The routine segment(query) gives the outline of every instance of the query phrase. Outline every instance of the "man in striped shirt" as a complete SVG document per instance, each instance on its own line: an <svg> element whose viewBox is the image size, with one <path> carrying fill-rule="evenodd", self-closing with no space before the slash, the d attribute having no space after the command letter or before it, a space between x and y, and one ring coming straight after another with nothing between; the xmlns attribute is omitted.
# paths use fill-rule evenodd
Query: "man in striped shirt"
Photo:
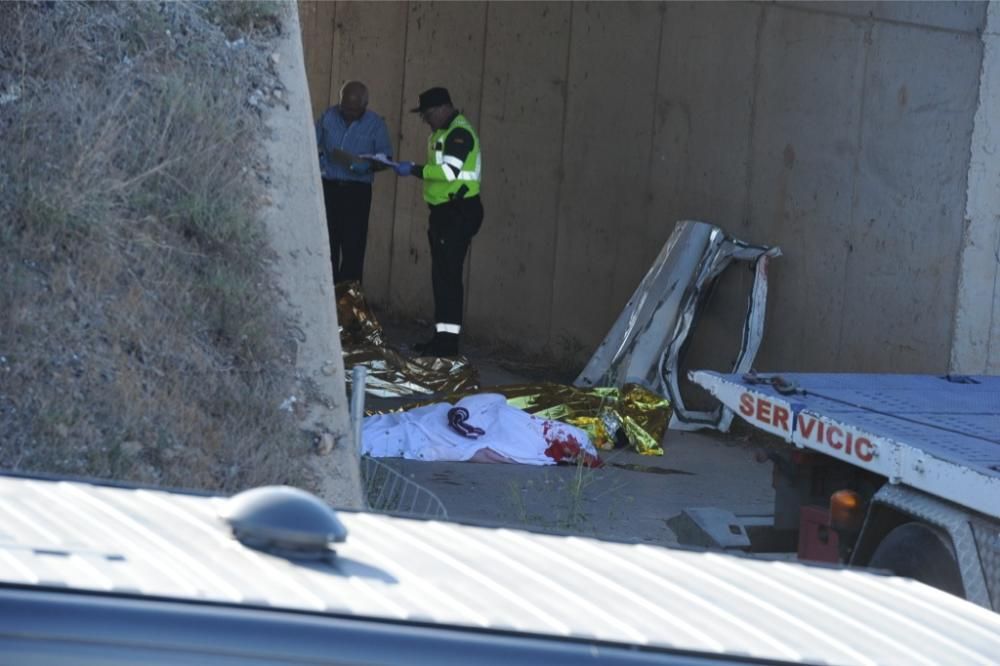
<svg viewBox="0 0 1000 666"><path fill-rule="evenodd" d="M339 103L329 108L315 124L330 244L333 278L335 283L362 280L372 192L373 172L385 167L356 156L381 154L391 160L392 149L385 120L368 109L368 89L360 81L349 81L341 88Z"/></svg>

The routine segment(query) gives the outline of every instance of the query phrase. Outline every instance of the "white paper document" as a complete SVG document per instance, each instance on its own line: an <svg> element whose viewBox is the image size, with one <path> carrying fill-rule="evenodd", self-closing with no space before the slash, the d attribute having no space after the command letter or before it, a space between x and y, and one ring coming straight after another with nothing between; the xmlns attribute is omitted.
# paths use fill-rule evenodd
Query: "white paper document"
<svg viewBox="0 0 1000 666"><path fill-rule="evenodd" d="M358 156L361 158L384 165L388 167L396 167L399 163L392 160L382 153L375 154L363 154Z"/></svg>

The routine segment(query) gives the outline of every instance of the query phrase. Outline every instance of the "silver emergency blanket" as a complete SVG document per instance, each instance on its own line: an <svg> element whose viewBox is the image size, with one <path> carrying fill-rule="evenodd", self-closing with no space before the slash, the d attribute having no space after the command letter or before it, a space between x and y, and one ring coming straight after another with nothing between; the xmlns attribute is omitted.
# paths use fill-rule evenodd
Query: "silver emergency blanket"
<svg viewBox="0 0 1000 666"><path fill-rule="evenodd" d="M475 391L480 385L477 371L464 356L452 358L423 357L409 358L387 343L384 331L368 305L358 282L352 281L336 284L337 312L345 368L365 367L365 393L382 398L406 397L416 395L428 396L441 392ZM353 371L347 376L348 383L354 383Z"/></svg>
<svg viewBox="0 0 1000 666"><path fill-rule="evenodd" d="M733 261L748 262L754 267L754 278L743 327L741 346L731 372L745 372L750 370L762 340L767 290L767 268L769 260L782 254L778 247L754 246L728 237L720 228L707 223L689 220L679 222L654 263L638 286L610 331L574 383L581 387L610 386L621 387L628 383L637 383L656 393L667 396L673 409L669 428L684 430L712 428L727 432L733 417L732 412L720 404L711 411L694 411L685 406L678 383L678 361L686 340L717 278Z"/></svg>

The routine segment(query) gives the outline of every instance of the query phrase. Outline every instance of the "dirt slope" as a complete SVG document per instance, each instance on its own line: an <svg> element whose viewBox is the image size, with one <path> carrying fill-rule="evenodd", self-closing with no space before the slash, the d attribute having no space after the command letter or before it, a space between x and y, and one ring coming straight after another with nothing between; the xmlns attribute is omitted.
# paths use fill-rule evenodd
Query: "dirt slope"
<svg viewBox="0 0 1000 666"><path fill-rule="evenodd" d="M360 505L357 463L351 446L319 180L294 2L73 3L0 2L0 210L0 469L75 475L228 492L256 485L285 483L321 491L330 501L347 506ZM333 444L327 455L316 456L316 443Z"/></svg>

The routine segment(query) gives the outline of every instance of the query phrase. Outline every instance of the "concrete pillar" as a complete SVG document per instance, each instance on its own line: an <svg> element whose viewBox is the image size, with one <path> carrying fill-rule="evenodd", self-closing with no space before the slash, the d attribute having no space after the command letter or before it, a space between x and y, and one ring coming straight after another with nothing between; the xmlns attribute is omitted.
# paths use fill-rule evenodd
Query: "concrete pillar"
<svg viewBox="0 0 1000 666"><path fill-rule="evenodd" d="M298 14L294 5L287 17L288 28L279 43L275 70L286 88L288 109L277 107L267 117L268 137L263 146L269 158L273 176L270 196L276 203L263 209L263 218L276 256L275 267L288 315L302 331L295 357L297 372L302 379L311 383L321 398L310 402L304 425L305 429L332 434L336 445L330 453L313 458L321 498L339 507L360 509L363 505L359 455L352 437L346 397L343 362L336 315L328 238L311 110L310 94L307 84Z"/></svg>
<svg viewBox="0 0 1000 666"><path fill-rule="evenodd" d="M951 372L970 374L1000 374L1000 2L989 3L985 30L982 34L983 49L978 106L975 114L969 167L965 221L951 350Z"/></svg>

